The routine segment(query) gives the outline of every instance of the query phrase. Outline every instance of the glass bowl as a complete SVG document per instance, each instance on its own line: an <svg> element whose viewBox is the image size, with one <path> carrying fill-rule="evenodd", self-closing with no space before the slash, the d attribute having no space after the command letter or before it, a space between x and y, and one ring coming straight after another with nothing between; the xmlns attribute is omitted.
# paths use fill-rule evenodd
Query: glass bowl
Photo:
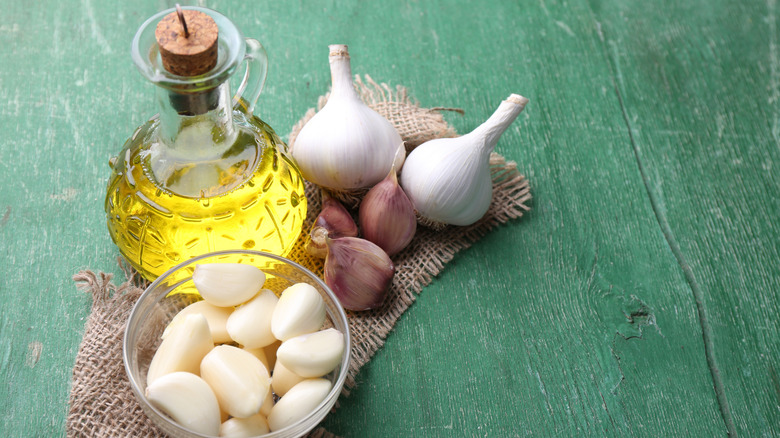
<svg viewBox="0 0 780 438"><path fill-rule="evenodd" d="M266 275L265 289L269 289L278 295L285 289L293 284L303 282L311 285L323 296L327 314L325 327L332 327L344 333L345 345L343 357L335 370L326 376L333 384L330 393L313 411L296 423L285 428L262 436L270 438L297 437L305 434L321 422L334 405L342 389L347 374L350 357L351 341L346 315L337 298L327 285L314 274L302 266L285 258L264 252L244 250L231 250L211 253L189 260L170 269L151 284L141 296L131 312L126 329L123 347L123 360L132 389L142 408L153 423L172 437L203 437L207 436L183 427L148 402L145 396L146 376L150 362L158 346L164 329L174 316L185 306L201 299L191 280L192 272L197 264L212 263L241 263L253 265L262 270Z"/></svg>

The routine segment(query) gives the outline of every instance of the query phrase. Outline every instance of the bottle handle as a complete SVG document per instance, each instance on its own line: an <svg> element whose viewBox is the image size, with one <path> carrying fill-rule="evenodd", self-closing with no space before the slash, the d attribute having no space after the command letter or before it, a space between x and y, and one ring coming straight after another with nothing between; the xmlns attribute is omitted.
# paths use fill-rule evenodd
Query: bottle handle
<svg viewBox="0 0 780 438"><path fill-rule="evenodd" d="M248 114L252 114L258 99L262 91L267 75L268 67L267 52L258 40L250 38L246 38L246 52L244 58L246 62L246 70L243 78L233 99L233 106L239 106Z"/></svg>

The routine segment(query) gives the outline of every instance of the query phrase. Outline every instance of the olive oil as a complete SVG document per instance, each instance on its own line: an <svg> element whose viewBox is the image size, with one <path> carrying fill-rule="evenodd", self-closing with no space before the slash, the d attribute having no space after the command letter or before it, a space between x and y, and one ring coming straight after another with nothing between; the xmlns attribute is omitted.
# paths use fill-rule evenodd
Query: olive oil
<svg viewBox="0 0 780 438"><path fill-rule="evenodd" d="M235 109L233 115L235 140L231 142L217 137L211 145L176 144L187 142L189 131L196 137L202 137L203 126L187 126L178 133L175 144L169 147L157 139L159 119L154 118L139 128L112 163L113 173L108 184L105 207L110 235L124 257L147 279L154 279L173 266L190 258L212 251L231 249L254 249L286 256L300 235L307 208L303 180L296 166L284 152L285 145L270 128L257 118ZM226 144L221 150L213 145Z"/></svg>

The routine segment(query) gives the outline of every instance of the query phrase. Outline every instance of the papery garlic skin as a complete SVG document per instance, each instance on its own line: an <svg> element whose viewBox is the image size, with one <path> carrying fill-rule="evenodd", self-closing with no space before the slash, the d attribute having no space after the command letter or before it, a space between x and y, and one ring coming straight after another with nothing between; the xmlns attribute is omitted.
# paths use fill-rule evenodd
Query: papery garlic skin
<svg viewBox="0 0 780 438"><path fill-rule="evenodd" d="M215 395L209 385L202 379L196 375L188 372L175 372L161 377L147 387L145 393L147 400L154 406L167 414L183 427L208 436L215 436L220 430L220 409Z"/></svg>
<svg viewBox="0 0 780 438"><path fill-rule="evenodd" d="M303 334L315 332L321 328L326 318L326 309L324 301L318 290L308 283L297 283L284 290L270 319L271 330L275 338L283 341Z"/></svg>
<svg viewBox="0 0 780 438"><path fill-rule="evenodd" d="M483 217L489 208L492 198L492 183L489 164L489 158L501 135L524 108L529 99L513 93L500 104L498 108L490 118L472 132L461 137L437 139L426 142L414 149L407 158L400 179L401 185L421 217L429 221L462 226L471 225Z"/></svg>
<svg viewBox="0 0 780 438"><path fill-rule="evenodd" d="M282 364L289 370L298 375L305 378L324 376L335 369L341 361L345 346L344 334L333 328L303 335L284 341L277 351L277 361Z"/></svg>
<svg viewBox="0 0 780 438"><path fill-rule="evenodd" d="M369 190L361 202L359 209L359 222L364 238L376 244L386 252L388 256L392 256L404 249L411 241L415 235L417 223L414 206L398 183L394 167L386 178Z"/></svg>
<svg viewBox="0 0 780 438"><path fill-rule="evenodd" d="M271 330L271 319L279 299L273 292L267 289L263 289L253 298L235 309L226 322L226 328L232 339L247 348L260 348L271 344L277 340Z"/></svg>
<svg viewBox="0 0 780 438"><path fill-rule="evenodd" d="M188 372L198 375L201 361L205 355L211 351L214 345L206 318L202 314L198 313L185 316L180 322L170 328L151 360L147 374L147 385L151 385L157 379L167 374L175 372Z"/></svg>
<svg viewBox="0 0 780 438"><path fill-rule="evenodd" d="M257 414L260 410L267 397L267 393L270 389L270 377L267 370L259 360L251 354L236 347L225 345L216 347L204 357L200 367L201 377L207 382L214 392L221 408L233 417L244 418Z"/></svg>
<svg viewBox="0 0 780 438"><path fill-rule="evenodd" d="M250 265L235 263L213 263L196 265L192 277L192 281L204 300L215 306L224 307L236 306L250 299L259 292L265 281L265 274L259 269Z"/></svg>
<svg viewBox="0 0 780 438"><path fill-rule="evenodd" d="M340 303L345 309L357 311L373 309L382 305L395 272L395 267L391 259L379 246L365 239L348 237L334 239L327 239L328 253L324 268L324 280L338 298Z"/></svg>
<svg viewBox="0 0 780 438"><path fill-rule="evenodd" d="M332 383L326 379L319 378L315 379L308 379L299 383L289 390L285 396L280 399L272 409L268 417L268 423L271 431L277 431L295 423L313 411L320 403L326 399L332 387Z"/></svg>
<svg viewBox="0 0 780 438"><path fill-rule="evenodd" d="M232 418L222 423L219 429L219 436L233 438L250 438L255 437L269 433L270 431L266 417L262 414L257 414L247 418Z"/></svg>
<svg viewBox="0 0 780 438"><path fill-rule="evenodd" d="M332 88L326 105L305 124L289 148L304 178L322 187L338 190L368 188L381 181L393 165L400 169L406 154L402 139L391 123L362 102L353 86L349 54L346 45L331 45L329 58L332 81Z"/></svg>

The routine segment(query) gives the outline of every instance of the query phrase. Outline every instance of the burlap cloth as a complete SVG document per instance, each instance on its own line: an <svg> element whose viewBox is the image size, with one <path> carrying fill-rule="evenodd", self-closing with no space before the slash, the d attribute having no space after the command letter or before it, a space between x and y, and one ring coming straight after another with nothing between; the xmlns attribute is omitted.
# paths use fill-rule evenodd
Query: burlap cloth
<svg viewBox="0 0 780 438"><path fill-rule="evenodd" d="M146 284L134 271L120 262L127 278L120 286L112 283L112 275L84 270L73 276L78 288L93 295L93 304L75 363L69 403L70 407L66 428L68 437L153 437L164 436L147 418L136 401L126 376L122 359L122 342L126 322L132 308ZM381 308L366 312L349 312L349 321L353 342L352 357L342 396L347 396L356 385L356 375L382 345L398 319L413 302L417 296L458 252L470 246L497 225L519 217L530 208L525 204L531 199L527 180L517 171L515 163L506 161L500 154L492 153L493 200L486 216L474 225L466 227L449 226L437 231L426 227L419 227L416 236L408 247L393 258L397 269L386 301ZM410 149L429 139L456 136L456 132L444 121L441 111L454 109L440 108L422 108L409 97L404 87L391 88L385 84L377 84L367 75L364 80L356 76L356 87L366 103L393 123ZM303 234L290 257L322 276L322 261L308 255L303 249L306 233ZM306 193L309 204L306 231L320 210L320 191L308 183ZM290 133L290 144L304 123L316 112L311 108ZM320 428L310 435L323 437L332 435ZM327 95L319 100L318 109L325 103Z"/></svg>

